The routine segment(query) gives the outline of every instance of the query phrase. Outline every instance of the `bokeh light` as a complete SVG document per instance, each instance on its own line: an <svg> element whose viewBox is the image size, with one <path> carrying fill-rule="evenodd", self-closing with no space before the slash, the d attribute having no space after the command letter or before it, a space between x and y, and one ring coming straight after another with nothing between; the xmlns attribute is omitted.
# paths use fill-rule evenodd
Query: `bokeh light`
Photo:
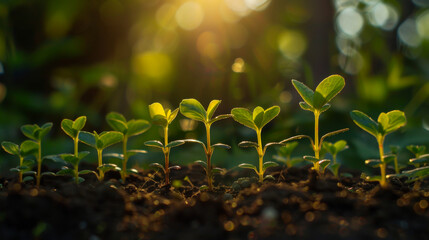
<svg viewBox="0 0 429 240"><path fill-rule="evenodd" d="M305 36L300 32L295 30L285 30L279 34L278 41L278 48L283 55L287 58L292 59L296 59L300 57L305 51L307 47L307 44Z"/></svg>
<svg viewBox="0 0 429 240"><path fill-rule="evenodd" d="M377 4L371 5L370 6L368 10L368 19L371 24L376 27L379 27L385 30L391 30L395 28L398 22L399 18L399 16L397 10L392 6L388 4L386 4L382 2L378 2Z"/></svg>
<svg viewBox="0 0 429 240"><path fill-rule="evenodd" d="M400 40L405 44L411 47L418 47L420 44L422 40L418 32L415 19L409 18L400 25L398 29L398 35Z"/></svg>
<svg viewBox="0 0 429 240"><path fill-rule="evenodd" d="M355 8L351 7L347 7L341 11L337 17L337 25L341 32L351 37L356 37L361 31L364 25L364 20L360 12L358 12Z"/></svg>
<svg viewBox="0 0 429 240"><path fill-rule="evenodd" d="M149 51L143 53L137 54L133 59L133 70L138 76L158 81L164 79L170 75L172 68L172 64L170 59L168 55L160 52Z"/></svg>
<svg viewBox="0 0 429 240"><path fill-rule="evenodd" d="M426 10L418 16L416 23L417 25L417 31L420 36L425 39L429 39L429 10Z"/></svg>
<svg viewBox="0 0 429 240"><path fill-rule="evenodd" d="M175 18L178 25L182 28L189 31L192 30L196 29L202 22L204 18L204 11L200 4L198 2L190 1L182 4L178 9L175 15Z"/></svg>

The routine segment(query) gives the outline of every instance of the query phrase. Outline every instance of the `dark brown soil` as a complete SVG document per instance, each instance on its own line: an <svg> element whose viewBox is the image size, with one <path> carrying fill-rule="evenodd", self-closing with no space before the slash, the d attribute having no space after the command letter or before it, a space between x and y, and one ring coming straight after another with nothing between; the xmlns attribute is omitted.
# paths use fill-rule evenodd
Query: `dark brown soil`
<svg viewBox="0 0 429 240"><path fill-rule="evenodd" d="M86 176L87 181L78 186L72 183L65 177L45 177L42 182L42 187L36 190L30 182L22 186L6 179L1 180L3 187L0 193L0 239L88 239L92 240L103 239L156 239L163 240L182 239L186 240L235 239L410 239L427 239L429 235L429 189L424 189L427 183L407 185L398 179L392 181L388 188L382 189L375 183L364 182L358 177L337 179L330 175L319 176L307 167L303 168L273 168L270 173L276 180L258 184L252 171L231 171L224 175L216 178L216 183L220 185L212 192L202 191L197 187L205 183L205 176L202 168L195 164L172 173L173 185L163 185L163 176L151 171L145 171L138 175L131 175L125 185L119 181L119 174L114 172L107 174L106 181L100 183L92 176ZM183 180L187 175L191 183Z"/></svg>

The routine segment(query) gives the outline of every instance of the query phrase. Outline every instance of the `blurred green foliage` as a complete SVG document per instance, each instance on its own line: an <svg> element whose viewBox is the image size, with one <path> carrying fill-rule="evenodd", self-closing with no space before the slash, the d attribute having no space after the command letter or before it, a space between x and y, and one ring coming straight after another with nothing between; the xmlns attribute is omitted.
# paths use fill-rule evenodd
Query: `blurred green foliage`
<svg viewBox="0 0 429 240"><path fill-rule="evenodd" d="M332 111L321 119L321 128L330 131L338 128L351 127L351 131L343 137L351 146L338 161L345 161L349 167L363 167L363 159L378 155L371 139L352 125L347 112L357 108L373 116L379 112L400 109L406 111L408 126L392 136L387 144L401 145L418 144L429 144L429 2L424 0L403 1L387 0L339 0L331 1L305 0L215 0L211 1L195 0L150 0L77 0L69 1L47 0L2 0L0 5L0 140L18 141L24 138L19 132L20 125L31 123L54 122L54 131L46 145L47 153L69 152L72 147L61 133L59 124L63 118L74 118L81 115L88 116L87 130L109 130L104 118L106 112L117 111L128 117L149 119L148 104L156 101L175 109L183 98L196 98L206 105L213 99L223 99L219 112L226 113L236 106L248 107L280 105L281 114L266 131L266 141L275 141L297 134L312 134L312 117L299 111L297 94L293 90L289 80L293 78L305 83L312 88L329 75L337 73L346 78L346 89L332 104ZM233 145L254 133L229 120L220 127L214 127L212 136L214 140ZM205 137L201 127L197 128L196 123L179 116L177 122L170 127L171 140L192 137L201 140ZM226 159L225 167L237 166L249 154L233 148L232 153L214 154L214 161ZM158 138L160 133L156 127L131 142L134 148L142 148L145 140ZM178 153L184 160L189 162L205 156L190 145ZM163 158L156 153L151 153L142 159L144 163ZM297 152L303 153L312 151L308 145L300 144Z"/></svg>

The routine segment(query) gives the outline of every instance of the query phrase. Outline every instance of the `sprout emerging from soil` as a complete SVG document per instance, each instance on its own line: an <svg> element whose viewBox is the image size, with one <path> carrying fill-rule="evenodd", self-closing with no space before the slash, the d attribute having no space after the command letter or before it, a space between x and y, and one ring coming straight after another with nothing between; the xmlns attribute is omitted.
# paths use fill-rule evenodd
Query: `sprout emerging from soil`
<svg viewBox="0 0 429 240"><path fill-rule="evenodd" d="M160 103L156 102L149 106L149 110L152 120L153 124L159 125L163 128L164 140L164 145L162 142L155 140L145 142L145 145L152 147L159 148L161 149L164 155L165 162L164 166L157 163L150 164L160 169L164 172L165 178L165 184L170 184L169 175L171 169L180 169L180 166L169 166L169 156L171 148L179 146L185 143L183 140L179 140L173 141L169 143L168 138L168 127L176 117L178 113L179 107L172 111L168 108L164 108Z"/></svg>
<svg viewBox="0 0 429 240"><path fill-rule="evenodd" d="M393 132L406 125L406 119L405 115L402 111L396 110L385 113L384 112L379 115L377 122L365 114L359 111L355 110L350 113L350 114L355 124L361 128L375 137L377 141L379 148L379 153L380 159L374 160L367 160L365 164L371 165L376 167L380 167L381 176L372 177L366 180L370 180L379 181L382 187L387 187L386 176L386 163L393 160L393 158L384 156L384 142L386 135Z"/></svg>
<svg viewBox="0 0 429 240"><path fill-rule="evenodd" d="M239 165L239 167L253 169L259 177L259 182L262 183L265 178L273 178L269 175L264 178L264 174L267 168L279 165L275 162L269 161L264 163L263 160L266 150L269 146L276 145L282 145L291 140L296 139L301 137L294 137L284 140L280 142L273 142L267 143L264 147L262 144L262 137L261 135L263 127L275 118L280 112L280 106L273 106L265 110L262 107L258 106L251 112L245 108L235 108L231 110L232 118L239 123L256 131L257 137L257 142L245 141L239 143L239 147L254 147L257 151L258 155L259 163L258 167L250 164L244 163Z"/></svg>
<svg viewBox="0 0 429 240"><path fill-rule="evenodd" d="M54 174L52 173L47 173L41 174L42 156L42 141L43 137L47 135L51 129L53 124L49 122L50 123L46 123L40 127L36 124L30 125L30 124L22 126L21 130L24 135L29 138L37 144L37 149L38 147L36 158L37 163L36 184L37 188L39 188L40 184L41 176L46 174L47 175Z"/></svg>
<svg viewBox="0 0 429 240"><path fill-rule="evenodd" d="M22 183L24 181L33 179L29 176L23 179L23 174L30 175L30 174L34 176L37 173L31 170L34 163L34 161L25 157L37 154L38 150L38 145L35 141L27 140L18 145L12 142L4 141L2 143L2 147L6 152L19 158L19 166L10 169L11 172L18 172L18 183Z"/></svg>
<svg viewBox="0 0 429 240"><path fill-rule="evenodd" d="M320 152L322 148L322 144L324 139L333 135L347 131L348 131L348 128L343 129L327 133L319 139L319 116L330 108L329 102L345 87L345 79L339 75L331 75L323 80L316 88L314 92L304 84L296 80L292 80L292 83L295 88L304 101L299 103L300 107L304 110L313 112L315 121L314 141L310 136L304 136L310 140L315 156L304 156L305 159L313 162L314 168L317 172L321 173L324 170L320 168L321 163L325 167L330 164L330 160L324 159L320 160Z"/></svg>
<svg viewBox="0 0 429 240"><path fill-rule="evenodd" d="M206 172L209 191L213 190L213 174L223 172L224 170L220 168L213 168L212 165L211 160L214 149L220 147L230 149L230 146L222 143L218 143L211 145L210 129L212 124L217 121L231 117L231 115L229 114L218 115L217 117L213 117L214 114L222 100L212 100L209 104L207 110L202 106L200 102L195 99L184 99L180 104L180 111L184 116L197 121L203 122L205 126L206 130L206 134L207 140L206 144L200 141L192 139L188 139L184 141L190 142L194 142L198 143L202 145L204 149L206 157L206 162L200 160L195 161L203 166Z"/></svg>
<svg viewBox="0 0 429 240"><path fill-rule="evenodd" d="M303 160L300 158L298 158L296 162L296 160L291 158L292 153L299 143L298 141L291 141L280 147L279 147L277 151L277 155L273 156L273 158L285 164L289 168L293 166Z"/></svg>
<svg viewBox="0 0 429 240"><path fill-rule="evenodd" d="M79 141L80 141L96 149L97 151L98 167L99 173L93 172L97 177L99 181L103 181L105 172L112 170L120 171L121 169L114 164L103 164L102 159L102 153L105 148L114 144L122 141L124 136L121 132L113 131L103 132L99 134L95 131L92 133L84 131L81 131L79 135Z"/></svg>
<svg viewBox="0 0 429 240"><path fill-rule="evenodd" d="M332 159L333 161L331 165L330 163L330 168L334 174L334 176L338 177L338 173L340 165L337 161L337 154L341 151L346 150L348 147L347 142L344 140L340 140L334 143L328 142L327 141L323 142L322 148L328 153L329 153L332 155Z"/></svg>
<svg viewBox="0 0 429 240"><path fill-rule="evenodd" d="M122 163L122 167L120 172L122 180L124 183L129 173L137 173L137 170L133 169L128 169L127 164L129 157L139 153L147 153L143 150L128 150L127 145L129 137L139 135L145 132L150 128L150 124L148 121L139 119L140 120L134 120L134 119L127 121L125 117L121 114L116 112L110 112L106 117L106 121L114 130L123 134L123 138L122 140L123 144L122 149L123 154L106 154L106 156L120 159Z"/></svg>

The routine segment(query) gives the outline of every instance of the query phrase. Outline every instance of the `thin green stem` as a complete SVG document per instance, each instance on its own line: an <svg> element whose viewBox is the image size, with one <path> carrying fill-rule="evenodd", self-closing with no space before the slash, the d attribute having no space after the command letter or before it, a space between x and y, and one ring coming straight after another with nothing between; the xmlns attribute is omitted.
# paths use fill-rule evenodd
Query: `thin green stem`
<svg viewBox="0 0 429 240"><path fill-rule="evenodd" d="M127 164L128 158L127 149L127 145L128 137L124 135L123 144L123 157L121 173L121 178L123 182L125 182L127 175Z"/></svg>
<svg viewBox="0 0 429 240"><path fill-rule="evenodd" d="M319 135L319 119L320 113L319 111L315 111L314 113L315 121L315 127L314 140L314 144L313 149L314 147L315 156L318 160L320 156ZM318 173L319 171L319 164L320 163L316 162L314 164L314 168Z"/></svg>
<svg viewBox="0 0 429 240"><path fill-rule="evenodd" d="M394 161L395 169L395 173L398 174L400 173L398 163L397 155L394 155Z"/></svg>
<svg viewBox="0 0 429 240"><path fill-rule="evenodd" d="M22 181L23 175L21 171L18 173L18 181L21 185ZM19 165L20 166L24 165L23 164L23 159L25 159L21 156L19 156L19 162L20 160Z"/></svg>
<svg viewBox="0 0 429 240"><path fill-rule="evenodd" d="M207 179L209 190L212 191L213 189L212 169L211 162L212 151L211 144L210 129L211 125L207 123L205 125L206 129L207 141L206 151L207 165Z"/></svg>
<svg viewBox="0 0 429 240"><path fill-rule="evenodd" d="M384 157L384 136L382 136L378 138L379 149L380 159L381 162L380 167L381 177L380 184L382 187L386 187L387 186L386 177L386 165Z"/></svg>
<svg viewBox="0 0 429 240"><path fill-rule="evenodd" d="M263 156L264 156L262 143L261 134L262 129L259 129L255 132L257 132L258 150L259 168L259 173L258 171L259 178L259 182L263 183L263 177L264 173L263 168Z"/></svg>
<svg viewBox="0 0 429 240"><path fill-rule="evenodd" d="M169 164L169 158L170 148L166 147L162 150L164 151L165 161L164 170L165 168L165 183L168 184L170 183L169 176L170 171ZM164 146L167 146L168 144L168 124L165 128L164 126Z"/></svg>
<svg viewBox="0 0 429 240"><path fill-rule="evenodd" d="M77 159L79 157L78 148L78 137L74 138L73 137L74 143L74 154ZM79 164L79 160L74 167L75 183L78 184L79 184L79 178L78 174L79 170L78 168ZM78 132L78 134L77 137L79 134Z"/></svg>
<svg viewBox="0 0 429 240"><path fill-rule="evenodd" d="M41 175L41 165L42 161L41 152L41 142L38 142L38 150L37 167L36 184L36 185L38 189L40 185Z"/></svg>
<svg viewBox="0 0 429 240"><path fill-rule="evenodd" d="M102 181L104 178L104 173L100 167L101 165L102 167L102 150L98 149L97 150L98 159L99 175L99 181Z"/></svg>

